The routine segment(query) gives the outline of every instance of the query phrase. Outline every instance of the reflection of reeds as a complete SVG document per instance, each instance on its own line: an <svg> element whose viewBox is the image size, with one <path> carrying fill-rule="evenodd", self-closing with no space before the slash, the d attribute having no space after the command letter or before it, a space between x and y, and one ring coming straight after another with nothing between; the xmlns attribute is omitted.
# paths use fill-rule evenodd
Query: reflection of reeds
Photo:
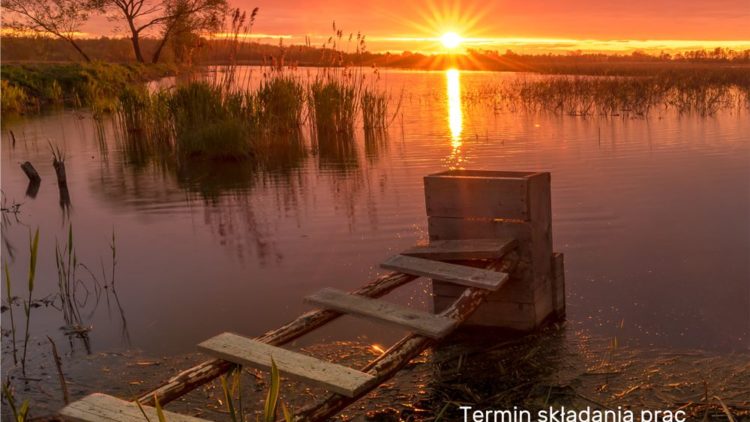
<svg viewBox="0 0 750 422"><path fill-rule="evenodd" d="M76 301L76 271L79 264L78 259L73 246L73 235L72 226L69 226L67 241L62 250L58 244L55 248L55 259L58 277L58 287L60 300L67 331L81 330L81 323L82 319Z"/></svg>
<svg viewBox="0 0 750 422"><path fill-rule="evenodd" d="M4 262L4 272L6 284L6 294L11 323L12 347L12 352L13 356L14 364L17 364L17 357L16 334L16 328L14 319L13 308L13 298L11 292L11 285L9 269L7 262Z"/></svg>

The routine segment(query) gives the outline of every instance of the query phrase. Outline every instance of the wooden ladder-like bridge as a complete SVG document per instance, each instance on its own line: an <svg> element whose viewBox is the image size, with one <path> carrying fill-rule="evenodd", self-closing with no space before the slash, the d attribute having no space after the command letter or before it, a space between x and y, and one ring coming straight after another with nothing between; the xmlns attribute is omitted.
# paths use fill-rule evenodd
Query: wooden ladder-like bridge
<svg viewBox="0 0 750 422"><path fill-rule="evenodd" d="M386 260L381 267L392 271L349 293L327 287L304 299L320 309L308 312L282 327L255 338L229 333L222 333L199 344L197 348L213 358L178 374L159 387L137 398L138 403L96 393L68 405L59 412L64 419L79 421L144 421L144 412L151 421L158 420L155 404L164 405L240 365L269 370L273 360L283 376L326 388L330 392L316 403L294 410L295 419L302 421L326 420L391 378L412 359L463 324L502 327L524 330L534 329L549 319L562 317L564 313L564 283L562 255L551 252L551 217L548 173L465 171L451 171L425 177L425 185L430 237L430 244L411 248ZM410 332L380 356L357 370L280 347L322 326L345 314L376 321L404 329ZM408 308L378 298L421 277L433 279L433 313ZM204 419L164 411L167 421L200 421Z"/></svg>

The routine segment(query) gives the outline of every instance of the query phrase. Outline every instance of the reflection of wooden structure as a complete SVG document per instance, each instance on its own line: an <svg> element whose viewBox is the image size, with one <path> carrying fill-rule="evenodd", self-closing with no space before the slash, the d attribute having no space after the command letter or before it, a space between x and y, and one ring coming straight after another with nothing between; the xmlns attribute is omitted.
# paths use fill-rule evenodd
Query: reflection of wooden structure
<svg viewBox="0 0 750 422"><path fill-rule="evenodd" d="M214 379L237 365L246 365L266 369L275 361L283 377L288 376L326 388L332 392L316 403L293 411L297 420L324 420L334 415L393 376L413 358L464 323L525 330L536 328L547 319L564 316L564 297L562 255L551 253L550 173L451 171L426 177L425 182L430 244L409 249L383 263L383 267L397 271L382 276L351 293L326 288L306 300L322 308L305 314L284 326L253 339L229 333L221 334L202 343L199 348L215 358L180 373L158 388L140 396L138 400L149 413L156 401L163 405ZM344 313L399 326L411 332L360 371L323 361L279 347L332 321ZM60 414L81 421L101 420L105 413L115 420L128 421L135 404L96 394L65 407ZM434 313L414 310L376 299L420 277L433 278ZM81 409L88 409L89 419Z"/></svg>

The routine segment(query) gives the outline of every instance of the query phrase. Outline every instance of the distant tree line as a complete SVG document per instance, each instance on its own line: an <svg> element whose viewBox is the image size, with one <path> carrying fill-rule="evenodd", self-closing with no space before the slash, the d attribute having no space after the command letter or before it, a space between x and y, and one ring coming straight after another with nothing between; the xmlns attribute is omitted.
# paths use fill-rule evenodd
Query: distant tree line
<svg viewBox="0 0 750 422"><path fill-rule="evenodd" d="M246 40L257 14L257 8L248 14L238 9L227 9L226 0L4 0L15 10L27 10L23 13L14 12L13 24L15 28L28 30L33 26L38 36L4 35L0 48L4 62L67 62L81 59L114 62L157 62L162 61L193 64L263 64L275 67L348 65L419 69L445 69L531 71L550 73L637 74L659 68L698 66L709 64L750 65L750 50L735 50L724 48L667 53L650 54L640 51L624 54L585 53L580 51L554 54L518 54L510 50L505 51L468 49L465 54L427 54L406 51L401 53L374 53L367 50L363 36L357 34L358 42L351 52L337 47L336 41L347 38L339 31L322 46L313 46L309 39L302 45L269 44ZM74 33L92 11L106 13L114 19L126 22L131 31L130 38L74 38ZM20 4L30 3L36 5L57 1L55 8L44 7L34 13ZM90 7L83 12L75 8L65 9L64 2L86 1ZM40 18L38 23L27 16L59 17L52 23ZM215 31L222 32L223 38L212 37ZM110 10L120 10L119 14Z"/></svg>
<svg viewBox="0 0 750 422"><path fill-rule="evenodd" d="M16 36L4 36L1 44L3 60L7 62L59 62L74 61L82 57L78 50L84 50L88 59L115 62L144 61L144 57L151 57L153 61L186 62L200 64L240 63L279 66L316 66L336 64L423 69L440 69L449 68L499 70L563 72L581 64L593 69L598 66L604 68L619 65L632 67L670 64L674 66L707 63L750 64L750 50L738 51L723 48L689 51L672 54L648 54L641 52L622 54L581 53L521 55L509 50L503 53L497 51L469 49L464 55L434 55L410 52L396 53L372 53L363 48L353 52L338 51L329 46L271 44L241 41L241 35L231 36L233 27L249 25L254 17L242 16L229 16L229 36L221 39L199 36L187 21L162 28L171 32L160 37L143 37L138 39L138 49L134 48L132 39L100 37L75 40L75 46L64 38Z"/></svg>
<svg viewBox="0 0 750 422"><path fill-rule="evenodd" d="M195 38L204 33L210 33L220 29L227 17L240 16L240 11L230 11L226 0L3 0L2 5L2 21L4 28L9 28L20 34L37 34L43 37L53 37L67 45L75 51L78 57L86 61L91 61L94 51L83 47L88 43L80 38L81 29L91 16L97 14L106 16L110 21L127 29L133 56L139 62L158 62L165 47L171 44L175 50L180 50L180 45ZM142 45L146 35L156 40L148 61ZM243 22L251 26L256 13L256 8L248 21L242 13Z"/></svg>

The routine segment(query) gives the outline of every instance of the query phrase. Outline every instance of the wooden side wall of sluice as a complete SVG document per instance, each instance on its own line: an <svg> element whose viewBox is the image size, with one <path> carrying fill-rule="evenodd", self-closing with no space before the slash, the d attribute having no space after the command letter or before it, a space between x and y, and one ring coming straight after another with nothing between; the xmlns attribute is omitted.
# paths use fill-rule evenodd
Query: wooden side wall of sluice
<svg viewBox="0 0 750 422"><path fill-rule="evenodd" d="M468 321L469 325L487 326L527 331L536 328L549 318L562 318L565 314L563 256L552 252L551 174L546 172L504 172L453 170L424 177L429 240L482 239L495 239L512 238L517 240L521 268L503 288L489 295L486 301ZM450 304L462 291L456 286L441 280L433 280L434 310L438 312Z"/></svg>

